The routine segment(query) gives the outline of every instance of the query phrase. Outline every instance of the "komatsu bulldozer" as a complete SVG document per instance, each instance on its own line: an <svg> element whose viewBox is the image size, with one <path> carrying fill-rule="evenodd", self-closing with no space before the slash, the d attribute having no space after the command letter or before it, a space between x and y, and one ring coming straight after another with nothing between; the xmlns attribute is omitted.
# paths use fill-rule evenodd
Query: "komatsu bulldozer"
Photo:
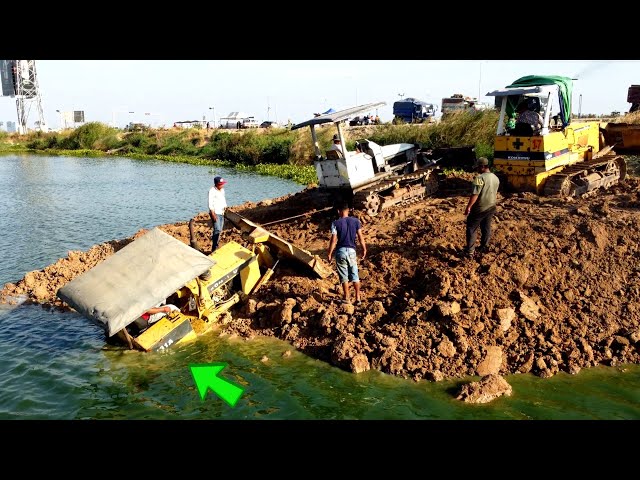
<svg viewBox="0 0 640 480"><path fill-rule="evenodd" d="M505 182L508 189L523 192L528 191L547 196L581 196L605 189L625 179L627 171L626 159L614 151L615 143L610 141L606 126L596 121L574 122L571 117L572 78L557 76L524 76L506 87L486 94L497 98L496 104L501 108L495 141L493 165ZM529 109L540 114L542 121L541 128L536 132L529 124L517 122L516 109L524 101Z"/></svg>
<svg viewBox="0 0 640 480"><path fill-rule="evenodd" d="M425 159L420 145L411 143L401 143L382 146L368 139L356 140L356 151L347 151L343 127L345 122L353 116L373 110L386 104L385 101L358 106L318 116L293 126L292 130L309 126L315 151L314 164L317 174L321 203L327 205L334 204L345 201L354 208L365 212L373 217L383 210L401 204L418 200L437 191L439 187L439 168L436 164L438 160ZM323 154L319 146L315 128L333 122L337 130L337 138L341 141L342 147L340 151L328 150Z"/></svg>
<svg viewBox="0 0 640 480"><path fill-rule="evenodd" d="M103 327L109 342L144 351L162 351L191 340L229 319L228 312L235 305L245 301L262 285L268 281L281 258L290 258L321 279L333 272L321 259L229 211L228 218L244 233L250 245L248 249L234 241L227 242L207 256L198 249L188 245L157 228L152 229L97 265L66 284L57 293L58 297L78 312ZM154 323L148 324L142 319L146 311L160 305L172 305L176 308Z"/></svg>

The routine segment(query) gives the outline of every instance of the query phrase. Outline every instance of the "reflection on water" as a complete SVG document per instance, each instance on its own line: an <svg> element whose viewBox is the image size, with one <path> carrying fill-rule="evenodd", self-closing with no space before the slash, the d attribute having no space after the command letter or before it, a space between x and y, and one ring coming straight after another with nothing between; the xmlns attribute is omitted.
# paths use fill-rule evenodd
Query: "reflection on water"
<svg viewBox="0 0 640 480"><path fill-rule="evenodd" d="M150 353L132 352L106 346L101 329L78 314L49 311L36 306L11 307L0 304L0 419L447 419L640 419L640 366L588 369L575 376L561 374L547 380L528 375L508 376L514 394L483 405L468 405L455 400L455 393L465 379L433 383L425 381L417 382L370 371L355 376L295 351L291 345L275 339L259 338L248 341L210 333L167 352ZM0 157L0 207L11 214L0 216L0 247L5 255L0 266L0 282L20 279L26 271L42 268L73 249L86 249L96 243L130 235L139 229L187 219L206 208L206 195L212 174L208 168L121 159L83 159L28 157ZM229 363L220 375L246 388L234 409L211 393L201 402L188 365L211 362ZM228 196L231 204L287 194L301 187L281 180L217 170L229 180ZM289 349L291 356L281 355Z"/></svg>

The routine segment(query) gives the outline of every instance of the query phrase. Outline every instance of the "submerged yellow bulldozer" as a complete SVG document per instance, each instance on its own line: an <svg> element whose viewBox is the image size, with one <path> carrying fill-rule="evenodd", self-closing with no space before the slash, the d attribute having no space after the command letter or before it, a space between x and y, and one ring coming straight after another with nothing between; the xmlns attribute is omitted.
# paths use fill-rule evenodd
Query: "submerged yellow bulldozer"
<svg viewBox="0 0 640 480"><path fill-rule="evenodd" d="M291 259L311 274L324 279L333 271L318 257L269 232L239 215L229 211L225 216L244 233L250 249L234 241L226 242L208 256L195 247L193 236L191 247L157 228L151 230L91 269L77 277L57 291L57 296L78 312L102 326L111 343L123 344L129 348L147 351L164 350L193 339L217 326L233 306L245 301L262 285L269 280L280 259ZM177 308L150 325L140 320L146 311L160 305L172 305Z"/></svg>
<svg viewBox="0 0 640 480"><path fill-rule="evenodd" d="M627 172L627 161L617 152L624 147L626 153L640 150L640 129L633 125L605 123L594 121L572 121L571 105L572 81L569 77L553 76L524 76L506 87L485 94L496 97L496 105L501 110L495 140L493 165L505 181L507 189L522 192L528 191L547 196L581 196L605 189L625 179ZM537 130L527 123L519 122L516 113L518 106L526 103L527 109L540 115L541 127ZM627 139L622 147L622 139Z"/></svg>

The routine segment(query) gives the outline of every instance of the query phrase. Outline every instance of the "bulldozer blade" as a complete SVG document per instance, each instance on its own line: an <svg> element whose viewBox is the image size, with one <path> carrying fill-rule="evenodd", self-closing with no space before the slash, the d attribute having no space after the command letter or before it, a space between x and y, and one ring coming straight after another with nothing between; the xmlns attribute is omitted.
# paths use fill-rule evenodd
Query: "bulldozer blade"
<svg viewBox="0 0 640 480"><path fill-rule="evenodd" d="M189 222L190 244L190 246L196 250L201 251L199 252L204 253L204 251L201 246L197 240L195 233L194 224L195 224L195 220L193 217Z"/></svg>
<svg viewBox="0 0 640 480"><path fill-rule="evenodd" d="M251 295L255 294L261 286L265 284L271 277L272 276L279 261L279 259L278 259L273 266L273 267L268 269L256 284L251 292Z"/></svg>
<svg viewBox="0 0 640 480"><path fill-rule="evenodd" d="M282 238L268 231L259 225L253 222L233 211L227 210L224 215L235 227L252 239L259 239L261 243L265 243L276 251L279 257L286 257L304 265L312 270L320 278L325 278L333 273L332 269L318 256L298 247Z"/></svg>

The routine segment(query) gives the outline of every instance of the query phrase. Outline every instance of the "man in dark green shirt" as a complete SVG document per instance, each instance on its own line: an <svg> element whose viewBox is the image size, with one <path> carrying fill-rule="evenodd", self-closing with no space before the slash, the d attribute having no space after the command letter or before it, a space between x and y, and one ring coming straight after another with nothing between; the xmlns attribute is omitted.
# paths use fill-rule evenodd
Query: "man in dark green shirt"
<svg viewBox="0 0 640 480"><path fill-rule="evenodd" d="M474 166L477 170L479 174L474 180L472 185L473 189L469 201L465 210L465 215L467 215L466 228L466 247L464 252L467 257L472 257L475 250L476 237L478 226L481 230L481 235L480 252L485 253L491 236L491 228L492 220L496 210L496 199L499 186L499 178L489 170L489 163L486 158L482 157L476 161Z"/></svg>

